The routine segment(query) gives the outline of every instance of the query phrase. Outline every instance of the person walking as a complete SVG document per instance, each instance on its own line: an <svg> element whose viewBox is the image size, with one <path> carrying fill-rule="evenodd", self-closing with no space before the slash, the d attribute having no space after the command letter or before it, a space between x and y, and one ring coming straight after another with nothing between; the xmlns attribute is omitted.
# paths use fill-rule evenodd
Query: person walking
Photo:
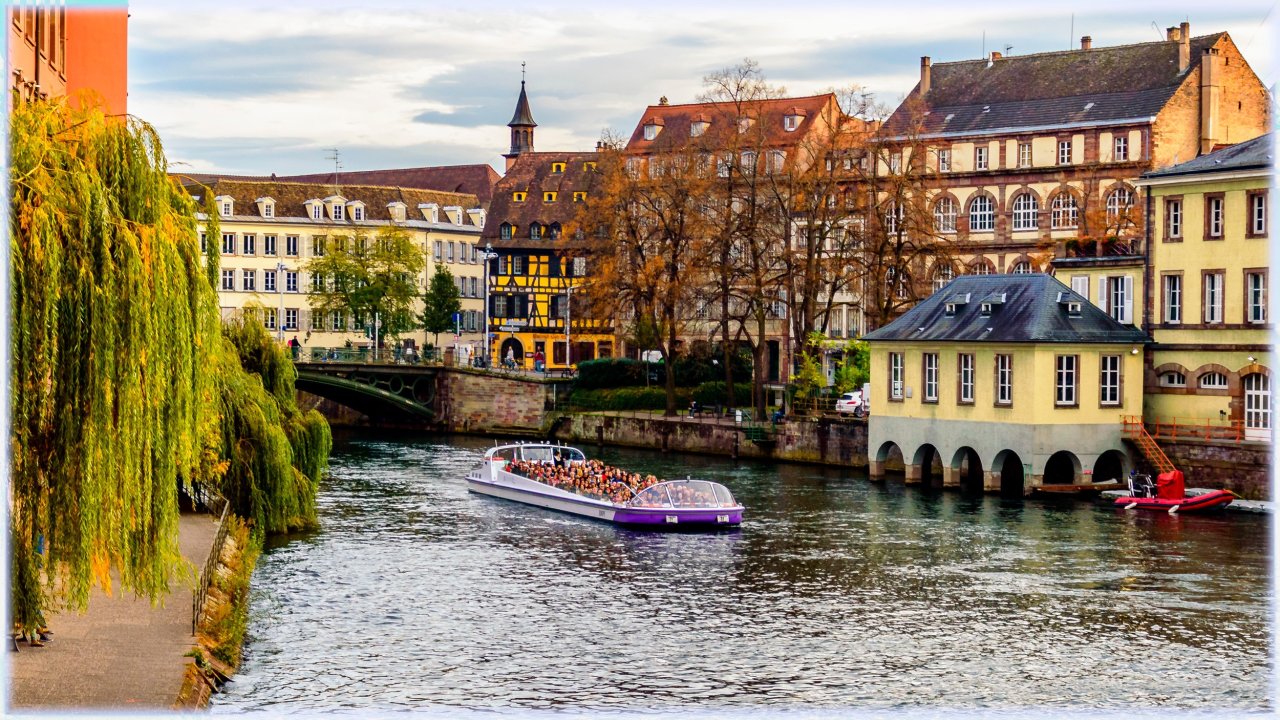
<svg viewBox="0 0 1280 720"><path fill-rule="evenodd" d="M543 372L545 367L545 358L544 354L541 350L537 350L534 355L535 371L539 372Z"/></svg>

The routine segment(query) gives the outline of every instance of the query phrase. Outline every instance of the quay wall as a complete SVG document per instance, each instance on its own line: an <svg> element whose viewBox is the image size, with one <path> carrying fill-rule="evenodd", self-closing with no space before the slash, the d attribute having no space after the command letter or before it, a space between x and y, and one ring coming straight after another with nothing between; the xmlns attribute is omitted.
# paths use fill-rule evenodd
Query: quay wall
<svg viewBox="0 0 1280 720"><path fill-rule="evenodd" d="M1173 441L1161 438L1158 443L1174 465L1183 471L1189 487L1231 490L1244 498L1254 500L1271 500L1272 496L1270 484L1271 474L1271 445L1265 442L1217 443L1191 439Z"/></svg>

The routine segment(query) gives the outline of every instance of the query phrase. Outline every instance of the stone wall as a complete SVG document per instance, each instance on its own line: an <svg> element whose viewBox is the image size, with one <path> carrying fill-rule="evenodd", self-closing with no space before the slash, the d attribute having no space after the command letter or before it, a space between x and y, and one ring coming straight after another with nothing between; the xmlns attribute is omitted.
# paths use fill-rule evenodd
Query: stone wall
<svg viewBox="0 0 1280 720"><path fill-rule="evenodd" d="M442 430L469 433L499 432L513 434L540 434L547 420L547 408L554 394L563 390L557 384L537 379L500 375L462 369L452 369L440 375L436 402Z"/></svg>
<svg viewBox="0 0 1280 720"><path fill-rule="evenodd" d="M1271 500L1270 480L1271 474L1271 445L1263 442L1246 442L1237 444L1213 443L1196 440L1173 440L1159 439L1159 444L1174 465L1184 472L1187 487L1229 489L1247 499Z"/></svg>

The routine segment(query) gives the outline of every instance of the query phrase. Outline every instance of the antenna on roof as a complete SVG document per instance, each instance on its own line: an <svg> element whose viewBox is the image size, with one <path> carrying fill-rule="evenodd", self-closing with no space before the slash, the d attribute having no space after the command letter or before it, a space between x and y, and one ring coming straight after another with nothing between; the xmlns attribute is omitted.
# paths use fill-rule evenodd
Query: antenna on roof
<svg viewBox="0 0 1280 720"><path fill-rule="evenodd" d="M1075 41L1074 24L1074 13L1072 13L1070 17L1070 27L1068 43L1067 48L1068 50L1072 49Z"/></svg>
<svg viewBox="0 0 1280 720"><path fill-rule="evenodd" d="M986 58L985 43L985 30L983 30L982 35L982 52L981 57Z"/></svg>
<svg viewBox="0 0 1280 720"><path fill-rule="evenodd" d="M1156 32L1159 39L1164 41L1165 35L1161 31L1159 26L1156 21L1153 20L1151 23L1152 29Z"/></svg>
<svg viewBox="0 0 1280 720"><path fill-rule="evenodd" d="M340 160L340 149L336 148L329 148L330 154L325 156L328 159L333 160L335 169L334 172L334 190L337 194L339 185L339 172L342 166Z"/></svg>
<svg viewBox="0 0 1280 720"><path fill-rule="evenodd" d="M1004 55L1007 56L1011 53L1010 52L1014 46L1010 44L1003 45L1004 49Z"/></svg>

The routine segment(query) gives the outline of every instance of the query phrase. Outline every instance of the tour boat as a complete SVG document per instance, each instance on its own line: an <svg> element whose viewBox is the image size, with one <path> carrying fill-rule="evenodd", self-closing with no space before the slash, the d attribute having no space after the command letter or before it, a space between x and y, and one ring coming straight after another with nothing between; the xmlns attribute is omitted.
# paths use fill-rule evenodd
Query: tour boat
<svg viewBox="0 0 1280 720"><path fill-rule="evenodd" d="M491 448L485 454L483 461L465 476L469 491L636 528L677 530L731 528L740 525L743 510L726 487L718 483L694 479L661 481L637 491L623 481L605 483L599 475L582 475L589 466L585 455L576 448L550 444L514 444ZM579 477L613 489L613 500L577 493L568 483L555 484L557 475L575 471ZM546 483L529 475L543 475Z"/></svg>
<svg viewBox="0 0 1280 720"><path fill-rule="evenodd" d="M1118 497L1114 501L1114 507L1126 509L1158 510L1170 513L1180 513L1203 512L1224 508L1232 502L1235 496L1229 490L1212 490L1195 495L1186 495L1183 474L1177 470L1159 474L1155 482L1147 475L1131 474L1129 481L1130 495Z"/></svg>

